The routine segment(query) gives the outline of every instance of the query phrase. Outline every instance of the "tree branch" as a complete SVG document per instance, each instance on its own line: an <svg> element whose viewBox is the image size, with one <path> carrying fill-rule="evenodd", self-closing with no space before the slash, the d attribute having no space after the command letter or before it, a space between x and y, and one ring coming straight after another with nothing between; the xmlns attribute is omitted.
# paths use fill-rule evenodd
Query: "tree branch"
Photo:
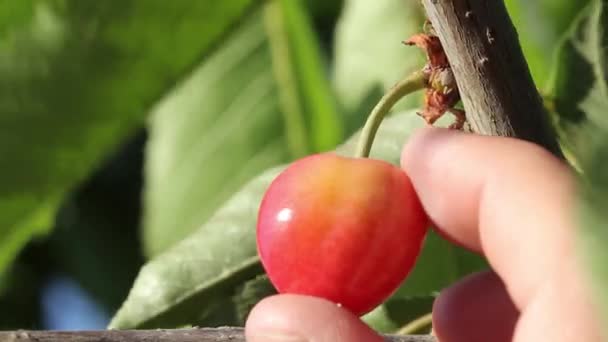
<svg viewBox="0 0 608 342"><path fill-rule="evenodd" d="M217 328L162 330L114 330L92 331L22 331L0 332L0 342L152 342L224 342L228 341L235 342L245 342L243 328L226 327L224 328ZM433 337L425 335L402 336L390 335L385 335L386 342L436 342Z"/></svg>
<svg viewBox="0 0 608 342"><path fill-rule="evenodd" d="M563 155L531 76L518 41L517 33L512 23L502 0L422 0L428 16L443 46L456 78L468 119L474 132L482 134L515 137L537 143L563 159Z"/></svg>

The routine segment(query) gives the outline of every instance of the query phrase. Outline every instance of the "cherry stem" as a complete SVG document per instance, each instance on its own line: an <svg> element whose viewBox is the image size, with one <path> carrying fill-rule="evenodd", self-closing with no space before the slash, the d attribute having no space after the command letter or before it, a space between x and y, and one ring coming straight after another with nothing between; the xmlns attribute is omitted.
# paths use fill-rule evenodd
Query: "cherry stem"
<svg viewBox="0 0 608 342"><path fill-rule="evenodd" d="M393 86L382 98L374 108L370 114L360 134L356 151L355 157L361 158L365 158L369 157L372 145L379 126L386 115L398 101L411 93L425 88L427 84L427 77L421 70L410 75Z"/></svg>
<svg viewBox="0 0 608 342"><path fill-rule="evenodd" d="M415 319L400 329L397 333L399 335L410 335L414 334L419 333L425 328L432 326L432 313L429 313Z"/></svg>

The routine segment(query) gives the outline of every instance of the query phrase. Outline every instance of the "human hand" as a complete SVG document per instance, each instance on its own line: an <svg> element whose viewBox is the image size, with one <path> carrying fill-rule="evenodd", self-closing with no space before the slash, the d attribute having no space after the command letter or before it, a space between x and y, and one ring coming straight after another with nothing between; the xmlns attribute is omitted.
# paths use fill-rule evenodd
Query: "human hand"
<svg viewBox="0 0 608 342"><path fill-rule="evenodd" d="M566 165L536 145L513 139L473 135L435 128L425 128L412 137L404 149L401 164L410 177L428 214L441 235L453 242L484 255L493 269L466 277L440 294L433 307L433 329L440 342L512 341L521 342L558 341L601 341L594 311L575 252L576 227L575 212L576 189L571 171ZM251 312L246 325L247 342L297 342L301 341L328 342L374 342L383 340L354 315L323 299L294 295L278 295L263 300Z"/></svg>

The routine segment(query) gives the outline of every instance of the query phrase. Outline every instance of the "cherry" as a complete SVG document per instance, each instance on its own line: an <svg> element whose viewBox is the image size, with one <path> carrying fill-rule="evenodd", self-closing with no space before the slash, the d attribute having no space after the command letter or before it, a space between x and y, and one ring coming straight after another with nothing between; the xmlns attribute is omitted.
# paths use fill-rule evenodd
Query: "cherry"
<svg viewBox="0 0 608 342"><path fill-rule="evenodd" d="M273 181L265 194L259 210L257 228L257 245L261 261L272 283L280 293L302 294L324 298L341 305L358 315L367 313L388 298L410 273L421 250L429 222L409 178L404 171L386 162L364 158L349 158L330 153L324 153L305 157L293 163Z"/></svg>
<svg viewBox="0 0 608 342"><path fill-rule="evenodd" d="M275 288L282 293L302 294L324 298L343 306L358 315L363 315L387 299L405 279L412 269L421 250L429 222L411 182L404 171L388 163L368 158L375 135L384 117L398 100L412 92L426 88L429 83L428 74L423 71L414 73L396 84L375 106L361 131L354 158L342 157L332 153L317 154L297 160L275 178L266 192L259 209L257 227L257 246L262 264Z"/></svg>

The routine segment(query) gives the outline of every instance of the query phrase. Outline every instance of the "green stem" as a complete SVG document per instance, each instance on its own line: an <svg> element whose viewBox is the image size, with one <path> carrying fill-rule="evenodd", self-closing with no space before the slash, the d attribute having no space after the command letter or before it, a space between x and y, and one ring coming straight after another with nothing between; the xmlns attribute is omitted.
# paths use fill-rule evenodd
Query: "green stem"
<svg viewBox="0 0 608 342"><path fill-rule="evenodd" d="M367 120L359 138L358 145L356 150L355 157L365 158L369 156L375 135L381 123L385 116L400 99L411 93L426 88L427 80L423 72L419 71L412 74L398 83L386 93L372 111Z"/></svg>
<svg viewBox="0 0 608 342"><path fill-rule="evenodd" d="M412 321L402 328L396 333L399 335L409 335L413 334L418 333L424 329L432 325L432 313L428 313Z"/></svg>

